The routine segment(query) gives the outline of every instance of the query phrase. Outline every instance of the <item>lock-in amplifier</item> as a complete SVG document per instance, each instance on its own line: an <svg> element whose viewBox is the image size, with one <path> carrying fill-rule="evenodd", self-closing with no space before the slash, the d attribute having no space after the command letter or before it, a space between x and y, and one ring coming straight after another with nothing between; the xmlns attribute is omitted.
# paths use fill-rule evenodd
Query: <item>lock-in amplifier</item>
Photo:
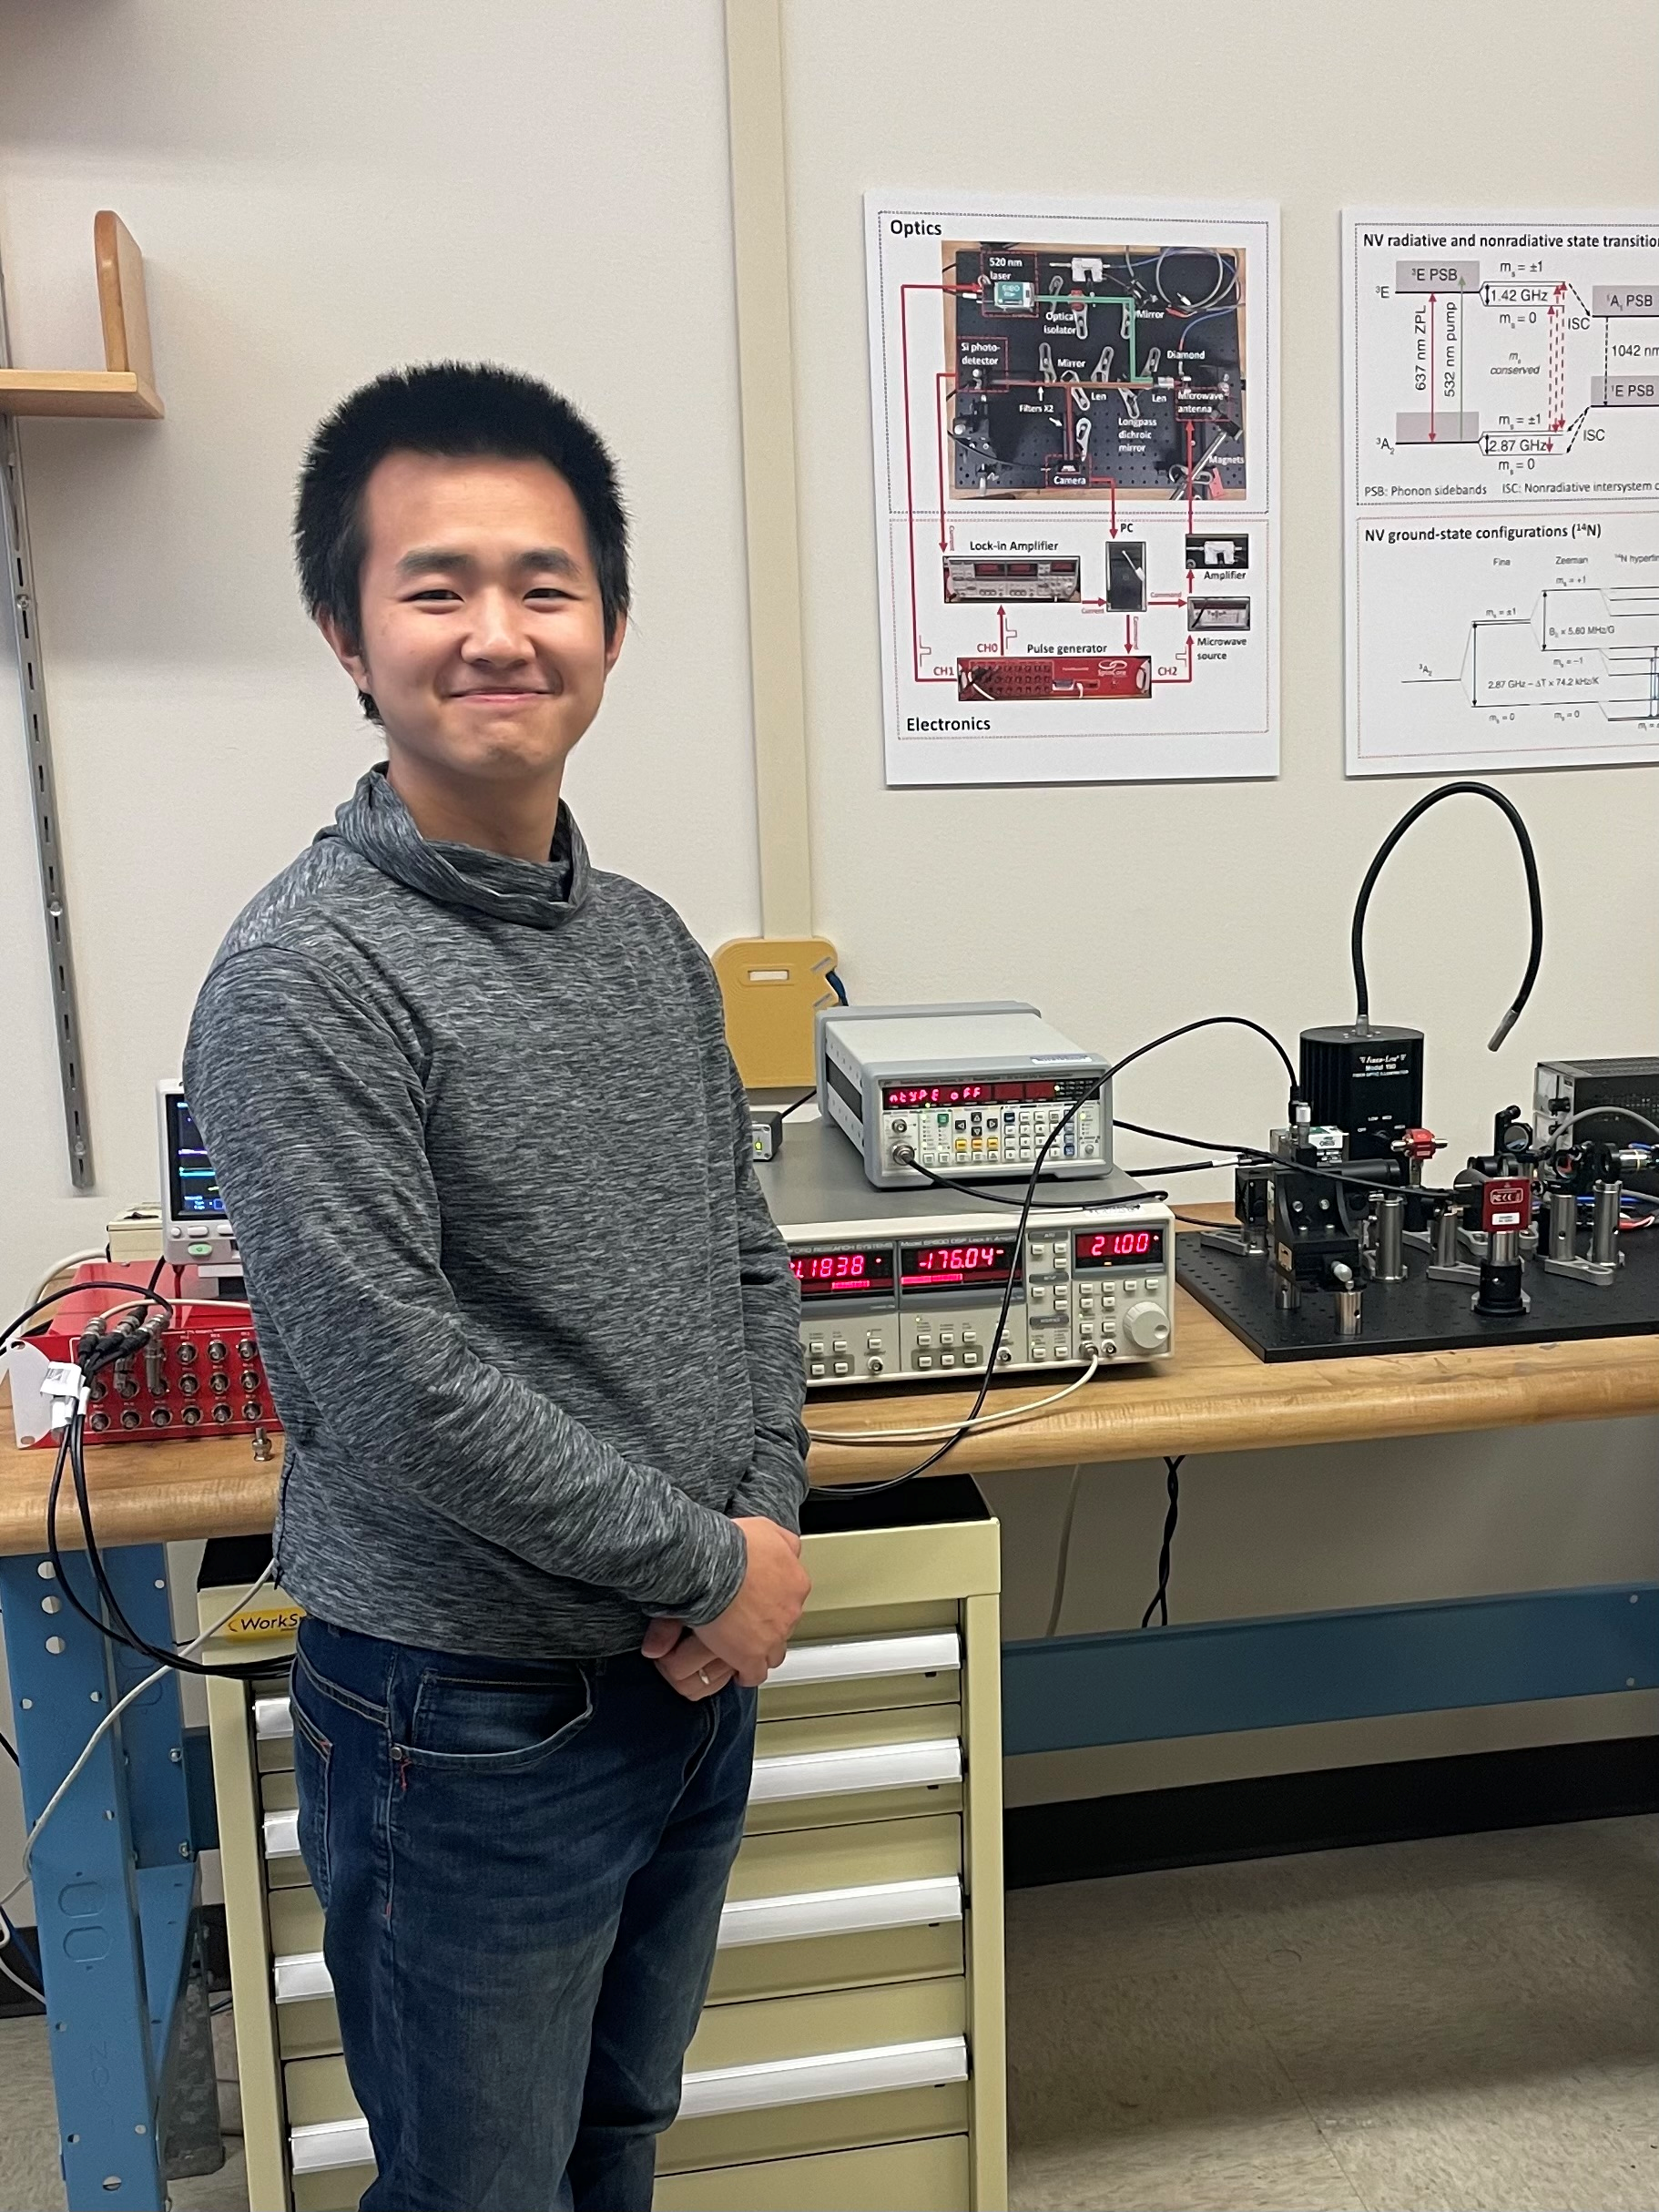
<svg viewBox="0 0 1659 2212"><path fill-rule="evenodd" d="M819 1121L795 1127L779 1157L756 1169L789 1249L801 1294L801 1355L808 1386L980 1378L990 1363L1000 1372L1155 1359L1169 1352L1173 1312L1173 1218L1167 1205L1143 1198L1134 1178L1116 1169L1066 1187L1066 1201L1033 1213L1021 1235L1018 1208L931 1190L872 1191L842 1138ZM1013 1288L1000 1344L996 1326L1011 1280Z"/></svg>

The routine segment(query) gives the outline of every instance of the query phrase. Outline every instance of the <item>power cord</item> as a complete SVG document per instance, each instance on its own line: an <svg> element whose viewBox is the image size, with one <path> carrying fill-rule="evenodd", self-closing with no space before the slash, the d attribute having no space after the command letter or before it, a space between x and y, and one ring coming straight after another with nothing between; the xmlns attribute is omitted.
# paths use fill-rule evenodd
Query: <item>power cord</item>
<svg viewBox="0 0 1659 2212"><path fill-rule="evenodd" d="M1159 1615L1158 1626L1168 1626L1167 1591L1171 1569L1171 1551L1179 1516L1179 1490L1178 1473L1186 1454L1165 1456L1167 1506L1159 1555L1157 1587L1143 1616L1141 1626L1143 1631L1151 1626L1154 1612Z"/></svg>
<svg viewBox="0 0 1659 2212"><path fill-rule="evenodd" d="M1074 1528L1079 1502L1083 1466L1080 1462L1073 1466L1063 1517L1054 1585L1045 1633L1050 1639L1057 1635L1069 1578L1069 1565Z"/></svg>
<svg viewBox="0 0 1659 2212"><path fill-rule="evenodd" d="M1062 1389L1018 1407L980 1416L970 1422L974 1433L994 1427L1021 1422L1069 1399L1092 1381L1101 1363L1098 1352L1091 1357L1084 1372ZM813 1442L833 1444L881 1446L899 1442L929 1441L952 1432L962 1425L946 1422L926 1427L864 1432L824 1432L808 1429L808 1436Z"/></svg>
<svg viewBox="0 0 1659 2212"><path fill-rule="evenodd" d="M155 1644L142 1636L127 1616L107 1574L93 1524L84 1458L83 1414L78 1405L73 1410L61 1442L46 1504L47 1552L62 1595L74 1612L110 1641L158 1662L161 1668L196 1677L251 1680L270 1672L270 1660L209 1664L191 1657L197 1643L177 1649ZM66 1463L73 1478L84 1549L96 1585L110 1617L107 1622L81 1600L71 1583L57 1532L57 1516Z"/></svg>
<svg viewBox="0 0 1659 2212"><path fill-rule="evenodd" d="M1659 1138L1659 1123L1634 1110L1615 1105L1600 1105L1583 1109L1555 1125L1551 1133L1552 1143L1567 1133L1579 1122L1591 1117L1606 1116L1634 1123L1644 1129L1654 1138ZM1557 1152L1571 1148L1556 1145Z"/></svg>
<svg viewBox="0 0 1659 2212"><path fill-rule="evenodd" d="M1211 1150L1235 1152L1240 1159L1261 1164L1278 1173L1291 1172L1363 1190L1373 1197L1389 1186L1336 1170L1301 1164L1259 1147L1244 1145L1226 1146L1210 1139L1200 1139L1114 1117L1114 1126L1167 1143L1179 1143ZM1450 1197L1453 1193L1434 1190L1426 1186L1412 1187L1425 1197Z"/></svg>
<svg viewBox="0 0 1659 2212"><path fill-rule="evenodd" d="M162 1680L169 1667L197 1652L225 1626L271 1578L275 1571L274 1556L219 1618L169 1655L164 1663L132 1686L105 1714L33 1824L24 1842L21 1877L0 1901L1 1911L28 1881L32 1854L38 1839L93 1755L96 1747L127 1708ZM268 1657L257 1670L268 1675L272 1664Z"/></svg>

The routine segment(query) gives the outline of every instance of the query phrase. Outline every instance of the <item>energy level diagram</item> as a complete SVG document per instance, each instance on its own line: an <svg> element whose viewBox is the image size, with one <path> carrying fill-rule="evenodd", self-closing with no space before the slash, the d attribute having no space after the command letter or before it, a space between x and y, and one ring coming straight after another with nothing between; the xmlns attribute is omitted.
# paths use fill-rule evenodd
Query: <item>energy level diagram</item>
<svg viewBox="0 0 1659 2212"><path fill-rule="evenodd" d="M891 783L1009 782L1273 774L1277 767L1274 334L1277 225L1267 209L982 203L871 195L866 204L888 778Z"/></svg>
<svg viewBox="0 0 1659 2212"><path fill-rule="evenodd" d="M1659 758L1659 218L1348 215L1345 223L1349 767L1357 774L1599 763Z"/></svg>

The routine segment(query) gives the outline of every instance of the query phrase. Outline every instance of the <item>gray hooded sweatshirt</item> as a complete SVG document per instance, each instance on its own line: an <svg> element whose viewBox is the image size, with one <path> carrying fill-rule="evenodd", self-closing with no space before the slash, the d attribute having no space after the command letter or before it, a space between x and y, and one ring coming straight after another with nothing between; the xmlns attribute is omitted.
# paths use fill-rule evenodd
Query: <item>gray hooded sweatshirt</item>
<svg viewBox="0 0 1659 2212"><path fill-rule="evenodd" d="M720 995L707 959L666 902L629 880L594 870L567 809L545 865L423 839L382 770L371 770L317 841L245 909L219 952L194 1011L183 1075L236 1231L272 1394L287 1434L277 1544L282 1586L333 1625L440 1650L517 1656L595 1656L636 1648L650 1616L703 1625L729 1604L743 1576L746 1549L730 1516L757 1513L794 1528L805 1487L797 1292L787 1253L756 1182L745 1099L725 1043Z"/></svg>

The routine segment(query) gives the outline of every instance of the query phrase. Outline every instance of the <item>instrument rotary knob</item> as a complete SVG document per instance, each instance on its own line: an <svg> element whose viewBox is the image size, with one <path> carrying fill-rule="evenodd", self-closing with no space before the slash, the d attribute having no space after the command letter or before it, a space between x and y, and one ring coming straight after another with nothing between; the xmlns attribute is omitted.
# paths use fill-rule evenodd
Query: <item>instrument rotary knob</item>
<svg viewBox="0 0 1659 2212"><path fill-rule="evenodd" d="M1125 1335L1135 1348L1144 1351L1158 1351L1167 1345L1170 1336L1170 1321L1161 1305L1149 1300L1131 1305L1125 1318L1124 1326Z"/></svg>

